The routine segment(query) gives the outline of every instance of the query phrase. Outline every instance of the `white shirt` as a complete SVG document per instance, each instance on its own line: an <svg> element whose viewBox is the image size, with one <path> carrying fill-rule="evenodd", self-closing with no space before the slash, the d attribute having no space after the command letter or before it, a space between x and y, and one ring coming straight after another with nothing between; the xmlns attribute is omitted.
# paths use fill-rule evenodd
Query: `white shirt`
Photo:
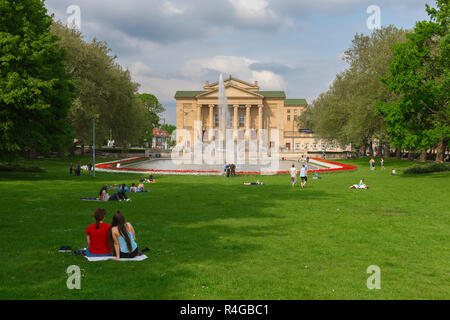
<svg viewBox="0 0 450 320"><path fill-rule="evenodd" d="M297 171L298 170L294 167L293 166L290 170L290 174L292 178L296 177Z"/></svg>
<svg viewBox="0 0 450 320"><path fill-rule="evenodd" d="M306 169L302 167L300 171L300 177L306 177Z"/></svg>

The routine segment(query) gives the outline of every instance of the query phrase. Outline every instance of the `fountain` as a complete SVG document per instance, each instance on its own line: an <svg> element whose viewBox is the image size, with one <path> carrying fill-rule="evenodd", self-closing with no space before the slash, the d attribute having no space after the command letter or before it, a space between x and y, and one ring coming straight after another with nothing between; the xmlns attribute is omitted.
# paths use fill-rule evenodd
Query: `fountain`
<svg viewBox="0 0 450 320"><path fill-rule="evenodd" d="M221 152L226 152L227 139L226 134L226 130L229 129L230 115L228 108L227 98L226 96L225 87L223 79L222 74L220 74L219 81L218 105L219 119L219 127L218 125L219 135L218 140L219 144L219 148Z"/></svg>

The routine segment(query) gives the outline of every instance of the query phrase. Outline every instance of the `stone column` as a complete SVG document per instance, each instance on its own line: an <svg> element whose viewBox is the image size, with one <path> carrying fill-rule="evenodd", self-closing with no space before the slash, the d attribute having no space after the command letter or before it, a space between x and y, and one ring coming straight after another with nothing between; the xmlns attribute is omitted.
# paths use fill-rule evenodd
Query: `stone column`
<svg viewBox="0 0 450 320"><path fill-rule="evenodd" d="M250 129L251 117L250 119L251 115L250 113L251 109L251 105L245 105L246 109L246 116L245 121L246 131L250 132L249 131Z"/></svg>
<svg viewBox="0 0 450 320"><path fill-rule="evenodd" d="M236 140L237 140L238 136L238 131L239 117L238 113L239 105L233 105L233 139Z"/></svg>
<svg viewBox="0 0 450 320"><path fill-rule="evenodd" d="M258 105L258 128L259 130L263 129L263 105Z"/></svg>
<svg viewBox="0 0 450 320"><path fill-rule="evenodd" d="M201 122L202 120L201 114L202 110L202 106L200 103L197 107L197 116L196 120Z"/></svg>
<svg viewBox="0 0 450 320"><path fill-rule="evenodd" d="M233 129L236 130L238 129L238 125L239 121L238 111L239 105L233 105L234 110L232 111L234 111L233 116Z"/></svg>
<svg viewBox="0 0 450 320"><path fill-rule="evenodd" d="M213 136L214 120L214 106L215 105L211 104L209 106L209 112L208 135L208 140L211 141L212 141Z"/></svg>

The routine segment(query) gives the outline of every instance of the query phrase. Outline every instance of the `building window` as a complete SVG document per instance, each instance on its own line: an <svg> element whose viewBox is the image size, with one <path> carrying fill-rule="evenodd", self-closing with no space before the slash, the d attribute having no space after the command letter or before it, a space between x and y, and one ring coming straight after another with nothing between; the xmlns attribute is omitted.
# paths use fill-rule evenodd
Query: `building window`
<svg viewBox="0 0 450 320"><path fill-rule="evenodd" d="M294 109L294 113L297 113L297 109Z"/></svg>
<svg viewBox="0 0 450 320"><path fill-rule="evenodd" d="M243 113L242 112L239 116L239 127L244 127L245 125L245 118Z"/></svg>
<svg viewBox="0 0 450 320"><path fill-rule="evenodd" d="M300 144L298 143L296 143L296 149L300 149Z"/></svg>
<svg viewBox="0 0 450 320"><path fill-rule="evenodd" d="M297 115L294 115L294 121L297 121L298 118Z"/></svg>
<svg viewBox="0 0 450 320"><path fill-rule="evenodd" d="M290 113L290 109L287 109L287 113Z"/></svg>
<svg viewBox="0 0 450 320"><path fill-rule="evenodd" d="M219 116L217 112L215 115L215 126L218 127L219 125Z"/></svg>
<svg viewBox="0 0 450 320"><path fill-rule="evenodd" d="M287 116L287 121L290 121L290 115Z"/></svg>

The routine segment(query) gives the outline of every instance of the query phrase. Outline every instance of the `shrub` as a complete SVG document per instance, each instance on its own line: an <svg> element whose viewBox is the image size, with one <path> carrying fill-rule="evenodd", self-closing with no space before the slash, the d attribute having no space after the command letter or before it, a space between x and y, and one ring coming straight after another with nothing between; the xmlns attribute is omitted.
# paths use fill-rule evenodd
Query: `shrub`
<svg viewBox="0 0 450 320"><path fill-rule="evenodd" d="M39 167L32 166L28 167L22 165L12 164L1 165L0 163L0 172L40 172L38 173L45 172L45 171Z"/></svg>
<svg viewBox="0 0 450 320"><path fill-rule="evenodd" d="M430 164L421 165L417 164L405 169L404 172L406 174L413 174L430 173L435 172L450 171L450 166L449 164L441 163L428 163Z"/></svg>

